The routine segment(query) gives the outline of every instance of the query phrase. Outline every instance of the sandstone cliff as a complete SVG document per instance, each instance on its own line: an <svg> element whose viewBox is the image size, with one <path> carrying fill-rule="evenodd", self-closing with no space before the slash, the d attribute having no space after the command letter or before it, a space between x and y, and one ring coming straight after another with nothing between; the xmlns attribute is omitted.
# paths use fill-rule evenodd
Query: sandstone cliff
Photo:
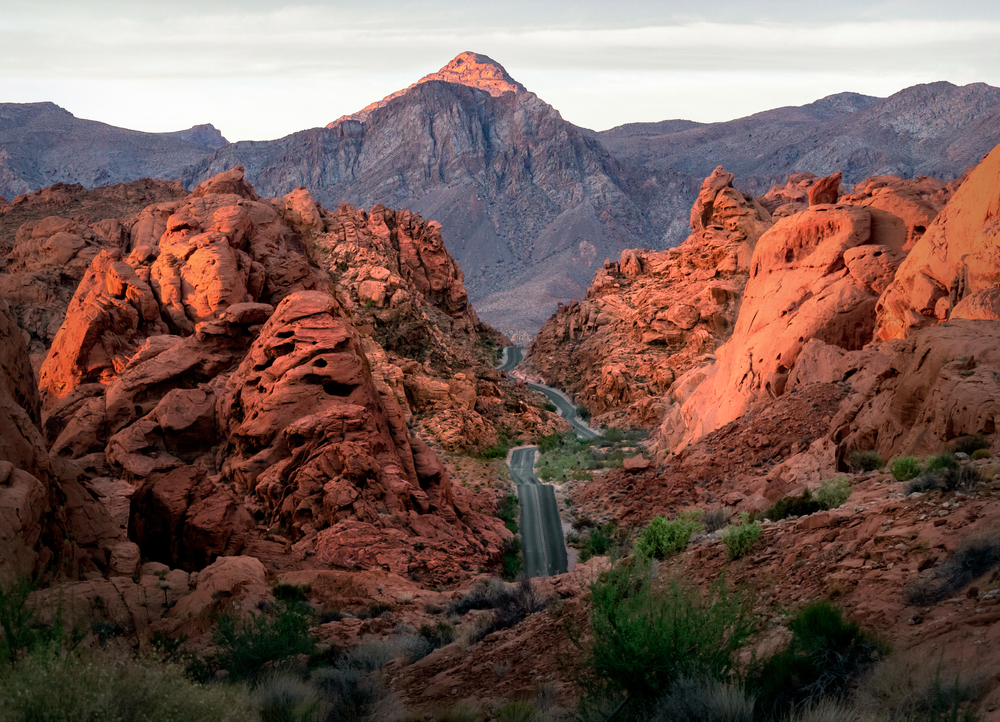
<svg viewBox="0 0 1000 722"><path fill-rule="evenodd" d="M513 386L492 368L501 336L478 320L467 299L460 268L443 245L439 226L409 212L376 207L370 214L345 206L333 213L319 206L304 188L277 199L261 199L237 167L207 180L188 195L155 203L132 215L96 221L47 217L21 224L0 280L33 333L25 333L41 357L40 396L9 394L35 417L18 449L36 450L37 464L20 457L14 466L35 478L32 498L61 493L74 553L58 562L71 574L132 574L140 557L195 571L219 557L241 553L289 568L381 569L425 580L452 581L495 559L509 531L452 488L451 478L420 433L452 450L474 450L498 443L499 434L534 436L559 424L528 391ZM31 556L48 524L34 513L4 527L21 573L41 564ZM31 380L21 330L10 320L9 333L22 345L8 376ZM46 297L24 295L39 285ZM59 197L58 187L38 197Z"/></svg>

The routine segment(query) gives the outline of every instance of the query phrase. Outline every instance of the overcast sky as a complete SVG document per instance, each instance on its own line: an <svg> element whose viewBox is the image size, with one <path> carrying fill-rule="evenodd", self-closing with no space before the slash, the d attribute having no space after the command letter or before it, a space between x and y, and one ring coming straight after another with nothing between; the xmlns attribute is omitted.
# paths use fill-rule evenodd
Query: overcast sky
<svg viewBox="0 0 1000 722"><path fill-rule="evenodd" d="M704 3L645 0L524 1L447 3L248 0L238 1L38 1L6 4L0 19L0 102L54 101L80 117L147 131L170 131L210 121L230 140L275 138L347 115L441 67L457 53L470 49L490 56L573 123L598 130L629 122L683 118L701 121L726 120L779 106L803 104L832 93L848 91L884 96L918 83L945 80L958 84L982 82L1000 86L1000 2L920 0L819 3L806 0L758 2L715 0L707 10Z"/></svg>

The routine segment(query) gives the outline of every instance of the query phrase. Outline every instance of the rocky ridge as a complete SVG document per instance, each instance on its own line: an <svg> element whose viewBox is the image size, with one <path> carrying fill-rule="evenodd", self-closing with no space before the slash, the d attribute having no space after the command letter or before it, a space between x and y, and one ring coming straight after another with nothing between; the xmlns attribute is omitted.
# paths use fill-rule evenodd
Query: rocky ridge
<svg viewBox="0 0 1000 722"><path fill-rule="evenodd" d="M261 199L236 167L201 184L189 195L148 206L134 215L99 222L101 235L83 221L51 217L25 223L17 232L4 277L27 287L40 264L77 270L44 278L52 295L70 295L63 320L54 335L23 333L10 319L10 335L23 344L25 335L46 354L38 376L42 396L10 392L15 415L41 462L30 463L12 450L15 466L34 476L33 495L61 494L66 517L62 527L38 520L5 523L4 536L24 551L17 564L28 566L43 529L67 529L75 552L56 561L67 574L89 578L134 573L140 556L179 569L198 571L220 556L246 555L283 568L383 569L426 581L450 582L495 559L508 533L480 502L453 482L435 452L407 424L422 413L424 434L462 451L494 443L499 429L514 429L529 436L558 424L527 391L513 387L492 370L493 357L484 343L504 340L477 319L468 303L460 269L441 243L439 226L410 213L377 207L370 215L346 206L328 213L303 188L278 199ZM23 381L33 378L23 346L8 374ZM371 297L372 276L393 286L391 298ZM336 280L310 259L329 255ZM22 314L32 319L37 300L20 298ZM433 423L431 416L451 412L457 420ZM52 260L64 247L75 252L62 261ZM35 409L32 425L24 423L24 408ZM386 330L406 328L395 343ZM44 558L31 566L53 570Z"/></svg>

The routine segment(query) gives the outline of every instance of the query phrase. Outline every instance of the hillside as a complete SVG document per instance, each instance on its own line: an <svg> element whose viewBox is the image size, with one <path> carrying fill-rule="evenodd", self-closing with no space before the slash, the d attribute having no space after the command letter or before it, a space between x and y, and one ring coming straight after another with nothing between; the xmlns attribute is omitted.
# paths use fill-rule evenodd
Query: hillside
<svg viewBox="0 0 1000 722"><path fill-rule="evenodd" d="M845 182L851 185L873 175L897 175L909 179L923 174L948 181L960 175L1000 141L1000 89L979 83L959 87L945 81L907 88L885 99L843 92L803 106L781 108L722 123L698 124L682 121L628 124L596 134L615 157L656 172L674 171L704 178L719 163L736 174L741 189L760 195L792 173L811 172L822 176L842 171Z"/></svg>
<svg viewBox="0 0 1000 722"><path fill-rule="evenodd" d="M149 133L125 129L94 121L79 119L53 103L34 103L24 104L0 103L0 195L12 200L18 196L56 183L79 184L91 188L146 178L177 179L182 169L228 143L210 123L171 133Z"/></svg>

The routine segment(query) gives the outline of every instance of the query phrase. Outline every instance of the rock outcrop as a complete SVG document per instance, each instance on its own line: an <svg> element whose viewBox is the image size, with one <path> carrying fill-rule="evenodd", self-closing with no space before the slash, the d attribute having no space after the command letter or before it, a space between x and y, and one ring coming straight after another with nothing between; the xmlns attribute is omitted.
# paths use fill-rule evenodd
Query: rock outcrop
<svg viewBox="0 0 1000 722"><path fill-rule="evenodd" d="M425 580L453 581L496 559L509 531L452 490L452 480L433 450L417 434L422 432L448 448L476 450L498 443L501 432L533 437L559 428L559 421L528 390L513 385L494 370L492 349L506 340L479 321L467 298L461 269L444 247L439 224L379 206L369 214L347 206L329 213L302 187L279 199L260 199L238 166L204 182L184 198L152 204L133 216L100 222L115 238L90 238L82 221L51 218L22 225L11 258L12 275L69 265L75 269L58 282L73 294L41 366L40 390L22 399L30 433L3 439L18 466L34 476L33 499L53 489L61 501L26 507L62 508L75 552L63 564L70 576L132 574L140 557L195 572L221 557L243 554L283 568L383 569ZM13 548L30 549L46 526L32 511L19 528L6 530ZM22 353L8 370L10 378L34 378ZM27 552L18 552L18 568L36 564ZM47 336L41 332L31 340L44 349ZM11 324L10 333L23 346L22 332Z"/></svg>
<svg viewBox="0 0 1000 722"><path fill-rule="evenodd" d="M909 329L937 323L952 318L983 319L989 320L1000 319L1000 307L996 304L1000 293L1000 225L997 220L1000 215L1000 147L992 151L969 175L949 204L914 245L879 302L877 336L883 340L903 337Z"/></svg>
<svg viewBox="0 0 1000 722"><path fill-rule="evenodd" d="M691 235L677 248L666 251L629 250L623 253L621 263L608 262L596 275L584 301L559 308L541 330L529 349L529 362L547 382L573 392L604 425L652 426L663 416L665 405L662 397L672 386L678 395L692 376L713 359L714 350L732 333L750 268L750 261L759 237L770 225L770 215L758 202L733 188L734 175L719 167L704 182L690 214Z"/></svg>

